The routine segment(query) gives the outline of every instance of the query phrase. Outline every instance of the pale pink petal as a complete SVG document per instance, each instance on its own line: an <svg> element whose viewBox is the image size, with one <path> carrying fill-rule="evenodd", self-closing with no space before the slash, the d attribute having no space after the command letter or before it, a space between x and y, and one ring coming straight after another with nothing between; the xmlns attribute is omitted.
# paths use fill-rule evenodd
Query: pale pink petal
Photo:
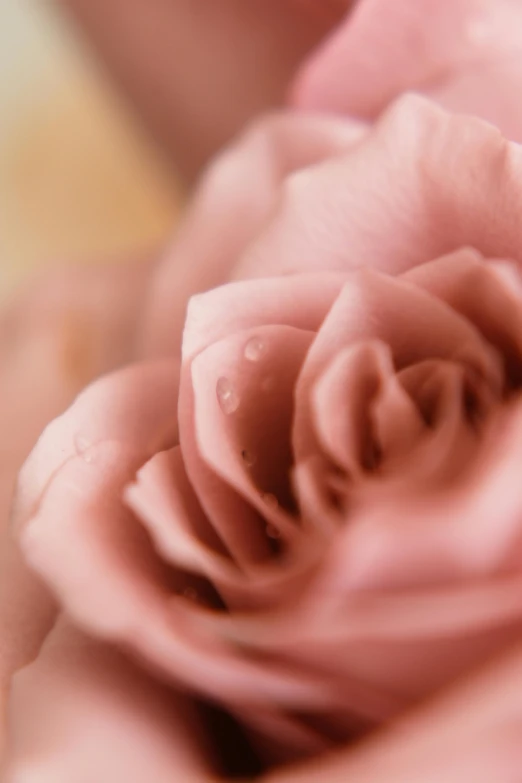
<svg viewBox="0 0 522 783"><path fill-rule="evenodd" d="M430 102L414 96L405 96L396 102L367 136L350 152L295 174L288 178L272 218L243 257L236 271L236 277L258 277L302 271L348 270L363 266L376 268L396 274L464 246L472 246L487 257L511 258L520 264L522 243L519 216L522 206L522 151L518 145L506 142L494 128L474 118L448 114Z"/></svg>
<svg viewBox="0 0 522 783"><path fill-rule="evenodd" d="M241 338L242 366L252 371L256 368L263 370L263 377L259 379L260 399L273 400L278 380L271 368L265 369L266 362L257 363L245 358L246 342L256 337L256 330L271 328L270 325L279 325L285 334L297 330L305 330L304 334L317 329L323 320L343 283L343 276L326 274L284 279L265 280L254 283L239 283L222 287L192 300L184 335L183 354L184 366L181 388L179 413L184 457L191 480L196 488L205 487L203 504L211 497L219 497L219 518L235 519L239 513L251 521L249 525L229 527L229 536L233 531L236 539L234 556L245 556L250 546L250 555L258 559L263 552L268 553L266 535L260 525L259 516L202 461L196 442L196 423L191 373L191 360L207 347L224 338L232 339L235 334L247 335L250 329L250 337ZM225 366L214 371L211 393L212 406L217 406L217 384L221 377L226 379ZM251 451L244 442L238 452L239 457L243 451Z"/></svg>
<svg viewBox="0 0 522 783"><path fill-rule="evenodd" d="M506 138L520 143L522 139L522 122L513 96L518 96L522 87L522 46L520 41L518 51L511 51L506 45L506 51L484 61L471 63L460 71L432 85L427 85L422 91L426 96L440 104L450 111L457 111L478 116L498 127ZM521 15L520 5L516 12L512 34L519 35ZM478 35L486 38L492 31L485 26L477 31Z"/></svg>
<svg viewBox="0 0 522 783"><path fill-rule="evenodd" d="M424 425L417 409L396 378L390 348L383 343L369 341L358 343L340 351L319 379L312 393L312 414L318 439L329 455L354 478L364 471L372 468L373 455L369 452L377 442L382 456L409 449L424 430ZM372 444L372 431L377 440Z"/></svg>
<svg viewBox="0 0 522 783"><path fill-rule="evenodd" d="M322 326L308 354L296 388L296 413L294 427L294 444L297 460L305 459L315 447L315 443L310 412L310 393L315 383L339 351L361 341L381 340L387 343L397 371L425 358L448 358L468 365L492 384L494 389L500 386L501 376L498 358L472 325L443 302L409 283L371 270L352 273Z"/></svg>
<svg viewBox="0 0 522 783"><path fill-rule="evenodd" d="M104 627L117 619L127 625L132 614L132 592L140 594L141 584L155 568L140 551L143 546L143 536L122 506L120 497L123 487L152 453L176 438L175 410L177 390L177 366L158 363L130 368L102 379L84 392L70 409L47 428L22 472L20 481L21 497L16 506L15 521L20 528L23 550L29 562L66 604L80 605L91 622L98 622ZM96 578L101 569L106 581ZM128 596L125 591L129 584L133 585Z"/></svg>
<svg viewBox="0 0 522 783"><path fill-rule="evenodd" d="M344 522L346 509L345 505L346 495L345 489L346 475L342 475L342 492L337 492L337 481L339 476L329 457L323 454L317 453L308 459L299 461L294 470L293 479L302 517L303 526L306 532L312 531L318 534L323 539L322 544L326 546L331 537Z"/></svg>
<svg viewBox="0 0 522 783"><path fill-rule="evenodd" d="M454 783L489 783L493 780L500 780L504 783L518 783L522 773L522 752L520 741L522 726L522 710L520 698L522 683L522 655L519 647L467 681L457 684L452 690L410 714L386 731L359 746L297 766L277 771L266 777L264 783L343 783L351 779L361 783L374 783L381 780L391 783Z"/></svg>
<svg viewBox="0 0 522 783"><path fill-rule="evenodd" d="M179 446L169 451L157 453L138 473L135 482L126 488L125 499L146 527L156 548L163 558L182 569L195 572L209 579L217 586L222 581L237 581L239 575L222 542L209 522L187 477L181 450Z"/></svg>
<svg viewBox="0 0 522 783"><path fill-rule="evenodd" d="M522 280L514 263L495 260L486 261L473 249L463 249L446 256L411 269L403 277L448 303L454 309L462 314L480 329L488 341L497 347L504 358L509 381L515 382L519 379L522 356Z"/></svg>
<svg viewBox="0 0 522 783"><path fill-rule="evenodd" d="M522 122L514 99L522 85L522 40L520 34L522 8L516 0L401 0L391 4L384 0L360 0L345 21L304 64L293 86L293 102L302 108L344 113L368 119L374 118L398 95L407 90L416 90L436 99L449 109L469 112L496 124L509 139L522 141Z"/></svg>
<svg viewBox="0 0 522 783"><path fill-rule="evenodd" d="M170 783L174 780L210 782L214 777L208 764L210 755L201 738L193 711L183 698L154 680L119 652L90 639L61 621L48 638L37 660L14 677L10 700L10 744L2 779L7 783L35 782L40 783L90 783L97 781L136 783Z"/></svg>
<svg viewBox="0 0 522 783"><path fill-rule="evenodd" d="M187 477L180 447L157 454L138 472L135 483L128 486L125 492L126 501L139 517L151 536L154 546L164 559L186 572L209 581L229 609L244 610L279 603L282 591L288 596L301 587L310 565L310 558L296 558L295 564L285 563L285 567L265 568L254 576L240 569L232 559L207 518ZM178 594L189 600L191 609L196 611L201 606L213 605L213 596L208 594L208 584L190 580L180 574Z"/></svg>
<svg viewBox="0 0 522 783"><path fill-rule="evenodd" d="M522 626L521 598L522 578L518 575L440 589L382 592L351 592L345 589L345 574L353 564L341 556L348 550L340 543L335 557L328 558L328 565L312 585L301 605L261 619L238 614L222 620L230 637L239 644L295 661L323 673L324 678L337 680L355 713L381 721L403 709L405 705L426 697L472 667L483 663L508 644L519 639Z"/></svg>
<svg viewBox="0 0 522 783"><path fill-rule="evenodd" d="M232 283L192 298L189 304L183 339L183 361L187 362L209 345L239 331L272 324L286 325L315 332L323 321L345 282L346 275L335 273L326 273L267 279Z"/></svg>
<svg viewBox="0 0 522 783"><path fill-rule="evenodd" d="M398 373L397 379L414 401L426 425L423 438L412 444L410 450L392 456L391 462L384 465L381 485L376 482L373 487L368 487L367 501L382 504L405 491L415 499L423 495L430 497L452 488L462 478L479 451L482 434L482 421L501 400L501 388L491 389L487 381L477 375L474 369L453 361L427 359ZM374 500L369 500L373 488Z"/></svg>
<svg viewBox="0 0 522 783"><path fill-rule="evenodd" d="M292 512L295 507L289 480L293 460L291 446L291 427L294 403L294 386L307 351L315 335L311 332L279 325L240 332L211 346L197 356L191 367L194 396L195 435L199 454L212 471L237 493L242 495L260 515L278 527L283 538L297 531L277 512L278 508ZM187 466L202 503L207 506L209 515L220 527L233 518L227 510L224 498L216 491L209 495L200 471L188 461ZM248 525L248 517L243 517L242 526L231 525L227 537L245 527L245 535L254 539L257 520L252 520L252 530ZM181 441L184 449L190 430L185 433L181 425Z"/></svg>
<svg viewBox="0 0 522 783"><path fill-rule="evenodd" d="M11 672L32 659L54 618L54 604L43 584L28 570L7 525L17 473L44 426L64 409L87 382L97 375L127 360L130 355L136 321L136 314L151 267L149 261L124 265L119 264L74 269L62 267L32 284L5 307L0 317L0 426L2 433L0 445L0 529L3 533L0 548L0 677L3 689Z"/></svg>
<svg viewBox="0 0 522 783"><path fill-rule="evenodd" d="M315 702L324 697L324 685L312 677L289 671L287 666L280 667L241 658L229 644L208 636L204 629L185 627L181 613L175 609L174 593L179 587L179 574L158 558L143 527L123 503L124 489L142 465L156 452L170 447L176 435L177 363L165 361L133 366L101 380L85 391L72 408L47 429L22 474L23 498L17 506L23 549L27 560L60 598L63 606L81 626L99 637L115 640L136 651L170 679L187 682L193 687L216 698L243 701Z"/></svg>
<svg viewBox="0 0 522 783"><path fill-rule="evenodd" d="M242 139L216 159L205 176L186 217L156 274L144 323L143 349L146 354L178 353L188 299L193 295L227 282L245 248L254 238L276 203L280 186L291 172L336 155L352 146L364 134L364 127L359 124L318 116L296 117L291 114L282 114L269 117L246 132Z"/></svg>
<svg viewBox="0 0 522 783"><path fill-rule="evenodd" d="M486 432L476 459L459 477L459 481L437 493L418 493L415 480L415 466L410 470L413 487L402 479L394 497L392 492L379 503L378 487L376 491L376 503L367 506L367 518L354 522L353 533L348 536L348 563L345 570L346 583L357 589L394 588L402 586L417 587L428 584L453 584L462 580L486 578L498 573L519 569L522 562L522 543L520 535L520 514L521 494L517 477L521 456L522 412L519 406L501 419L495 418L490 432Z"/></svg>
<svg viewBox="0 0 522 783"><path fill-rule="evenodd" d="M23 525L39 511L39 507L54 479L62 468L80 469L80 465L94 464L97 448L114 442L129 453L130 463L139 467L163 444L167 446L176 443L178 427L176 416L178 373L178 363L173 360L132 365L114 374L104 377L82 392L68 411L48 425L20 473L14 512L14 524ZM122 474L129 469L121 465Z"/></svg>

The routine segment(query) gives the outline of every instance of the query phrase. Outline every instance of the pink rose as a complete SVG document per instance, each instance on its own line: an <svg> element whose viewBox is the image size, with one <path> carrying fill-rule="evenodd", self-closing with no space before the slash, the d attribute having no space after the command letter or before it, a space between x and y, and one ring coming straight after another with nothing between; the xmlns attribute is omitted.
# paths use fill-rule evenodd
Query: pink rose
<svg viewBox="0 0 522 783"><path fill-rule="evenodd" d="M251 118L270 107L282 105L289 92L297 106L344 112L367 119L375 119L391 100L408 88L423 92L449 107L474 113L496 123L509 139L522 140L521 124L514 96L520 92L522 77L520 34L522 7L519 0L293 0L114 0L61 0L66 9L70 9L140 113L183 177L193 177L205 160Z"/></svg>
<svg viewBox="0 0 522 783"><path fill-rule="evenodd" d="M500 780L516 783L521 775L520 708L514 694L522 677L519 651L505 652L521 637L522 611L520 496L522 263L522 151L481 120L448 114L426 100L407 96L396 103L372 129L340 119L309 116L274 117L252 131L210 171L171 253L156 275L141 336L142 360L100 380L85 390L68 411L48 426L20 475L13 520L25 557L58 605L35 661L12 679L6 782L35 781L212 780L249 749L269 768L265 781L489 781L500 769ZM493 656L502 656L497 669L460 682ZM176 361L187 295L207 288L190 301L182 335L181 365ZM44 591L28 608L27 625L46 596Z"/></svg>

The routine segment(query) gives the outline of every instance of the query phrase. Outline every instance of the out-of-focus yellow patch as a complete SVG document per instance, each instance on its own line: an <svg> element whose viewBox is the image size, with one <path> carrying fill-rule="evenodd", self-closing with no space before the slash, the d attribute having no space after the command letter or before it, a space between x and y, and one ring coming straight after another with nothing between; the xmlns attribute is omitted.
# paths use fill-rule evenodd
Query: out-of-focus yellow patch
<svg viewBox="0 0 522 783"><path fill-rule="evenodd" d="M110 88L100 72L62 19L41 0L2 0L0 9L0 298L30 269L61 259L74 263L134 255L164 242L172 230L179 207L180 199L177 184Z"/></svg>

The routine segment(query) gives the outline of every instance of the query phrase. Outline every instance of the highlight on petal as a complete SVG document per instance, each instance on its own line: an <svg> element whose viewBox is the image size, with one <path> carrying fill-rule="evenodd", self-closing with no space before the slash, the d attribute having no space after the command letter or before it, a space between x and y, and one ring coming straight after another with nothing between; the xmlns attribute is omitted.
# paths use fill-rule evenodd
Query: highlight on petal
<svg viewBox="0 0 522 783"><path fill-rule="evenodd" d="M240 256L262 226L276 203L280 186L289 174L347 150L363 136L366 127L361 123L314 115L296 117L291 113L281 113L257 123L247 130L236 144L225 150L208 169L185 219L160 265L153 283L143 327L142 349L146 356L178 352L188 299L195 294L212 288L228 281Z"/></svg>
<svg viewBox="0 0 522 783"><path fill-rule="evenodd" d="M231 283L190 299L183 339L183 361L187 362L211 344L243 330L270 325L284 325L306 330L317 331L346 280L342 273L317 273L292 277L280 277Z"/></svg>
<svg viewBox="0 0 522 783"><path fill-rule="evenodd" d="M131 461L135 460L138 467L162 445L177 442L177 421L175 413L177 398L178 368L176 360L133 365L99 380L82 392L68 411L48 425L20 473L13 520L16 526L23 525L38 511L41 502L59 471L70 463L74 466L93 463L96 449L105 444L118 443L129 452Z"/></svg>
<svg viewBox="0 0 522 783"><path fill-rule="evenodd" d="M486 257L509 258L521 264L522 232L518 218L522 205L522 151L517 144L507 142L494 128L475 118L449 114L423 98L406 96L397 101L353 151L297 173L288 178L272 218L243 256L236 273L238 277L253 277L318 270L345 271L359 267L376 268L391 274L397 274L464 246L474 247Z"/></svg>
<svg viewBox="0 0 522 783"><path fill-rule="evenodd" d="M292 89L293 103L302 108L334 112L370 119L377 117L394 98L408 90L415 90L433 98L449 109L473 114L496 124L507 137L517 141L522 141L522 123L513 99L522 85L521 39L522 8L519 3L508 0L419 0L415 3L399 0L392 5L384 0L360 0L350 15L303 65Z"/></svg>

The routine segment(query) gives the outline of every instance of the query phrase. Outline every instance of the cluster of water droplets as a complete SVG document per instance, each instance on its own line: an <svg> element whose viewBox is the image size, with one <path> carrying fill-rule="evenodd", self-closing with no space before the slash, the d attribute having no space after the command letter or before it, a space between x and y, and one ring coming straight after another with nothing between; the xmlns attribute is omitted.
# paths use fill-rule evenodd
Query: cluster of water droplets
<svg viewBox="0 0 522 783"><path fill-rule="evenodd" d="M74 439L74 444L78 455L82 457L86 463L92 463L94 460L94 456L92 448L92 442L84 436L80 434L77 434Z"/></svg>
<svg viewBox="0 0 522 783"><path fill-rule="evenodd" d="M221 376L218 380L216 386L216 395L221 409L225 415L231 415L237 411L240 405L240 397L231 380L225 376ZM266 342L257 335L248 340L244 349L244 358L250 362L256 363L262 360L267 354L268 346ZM261 387L263 391L270 391L274 385L274 379L268 375L262 382Z"/></svg>
<svg viewBox="0 0 522 783"><path fill-rule="evenodd" d="M240 406L240 396L229 377L222 376L217 379L216 394L219 405L223 413L228 416L234 414ZM266 357L268 349L267 342L258 336L254 336L246 343L243 354L246 361L255 363L259 362ZM278 509L279 503L275 495L271 493L264 493L260 496L268 509L272 511ZM241 458L246 468L252 468L256 462L256 455L246 449L241 452ZM268 375L261 382L261 390L268 393L274 388L275 380L273 376ZM266 529L267 536L272 539L280 538L280 532L273 524L267 524Z"/></svg>

